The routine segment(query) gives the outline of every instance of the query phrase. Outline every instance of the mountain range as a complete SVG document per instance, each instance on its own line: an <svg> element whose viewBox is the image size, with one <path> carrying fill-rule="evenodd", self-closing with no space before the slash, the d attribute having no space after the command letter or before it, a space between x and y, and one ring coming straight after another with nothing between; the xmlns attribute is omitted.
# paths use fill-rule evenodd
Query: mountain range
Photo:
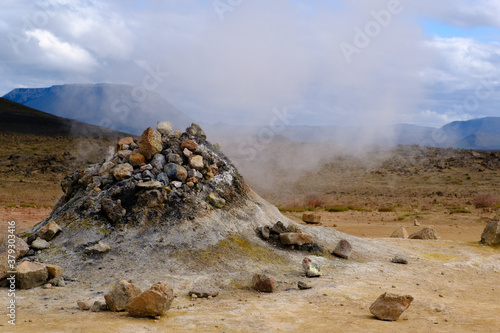
<svg viewBox="0 0 500 333"><path fill-rule="evenodd" d="M5 99L54 115L137 135L149 126L155 127L157 121L168 120L176 127L181 128L189 126L194 120L177 109L159 95L151 91L141 90L129 85L111 84L68 84L42 88L17 88L5 95ZM303 126L288 126L273 134L277 137L300 142L334 142L341 145L365 145L369 144L386 145L404 145L415 144L426 146L490 150L500 150L500 117L488 117L463 121L457 121L447 124L440 128L427 127L405 124L377 127ZM236 146L242 140L259 140L259 133L263 127L254 127L242 125L212 124L201 124L205 130L213 140L221 140Z"/></svg>

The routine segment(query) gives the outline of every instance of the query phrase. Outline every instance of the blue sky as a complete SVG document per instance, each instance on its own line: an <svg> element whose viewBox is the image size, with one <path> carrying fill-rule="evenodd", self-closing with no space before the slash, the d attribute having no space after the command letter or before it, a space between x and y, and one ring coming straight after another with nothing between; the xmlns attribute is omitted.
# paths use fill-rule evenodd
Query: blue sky
<svg viewBox="0 0 500 333"><path fill-rule="evenodd" d="M0 96L17 87L43 87L67 83L124 83L139 86L150 67L170 74L155 90L183 112L201 122L249 123L265 125L273 118L273 109L294 109L293 124L334 125L409 123L437 127L451 121L500 115L500 2L492 0L419 0L327 1L251 0L166 0L162 1L142 0L4 0L0 17Z"/></svg>

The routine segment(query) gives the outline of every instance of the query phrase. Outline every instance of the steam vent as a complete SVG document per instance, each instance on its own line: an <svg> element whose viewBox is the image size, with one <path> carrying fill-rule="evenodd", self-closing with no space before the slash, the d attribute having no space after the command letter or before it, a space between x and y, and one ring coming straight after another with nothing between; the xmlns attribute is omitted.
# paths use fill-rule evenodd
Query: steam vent
<svg viewBox="0 0 500 333"><path fill-rule="evenodd" d="M62 229L52 241L50 248L37 252L37 261L60 265L67 275L79 281L106 284L113 283L120 279L132 279L154 281L174 280L181 284L177 288L188 288L190 283L204 279L220 287L240 279L244 280L252 273L286 271L300 267L304 255L327 253L321 249L335 247L342 234L329 228L300 226L285 217L274 207L251 190L230 160L207 140L204 131L194 123L183 133L179 130L173 131L169 122L160 122L156 130L152 128L146 129L140 139L122 138L117 143L116 149L100 163L92 165L81 171L76 171L62 181L63 195L48 218L22 236L29 239L36 239L43 227L56 222Z"/></svg>

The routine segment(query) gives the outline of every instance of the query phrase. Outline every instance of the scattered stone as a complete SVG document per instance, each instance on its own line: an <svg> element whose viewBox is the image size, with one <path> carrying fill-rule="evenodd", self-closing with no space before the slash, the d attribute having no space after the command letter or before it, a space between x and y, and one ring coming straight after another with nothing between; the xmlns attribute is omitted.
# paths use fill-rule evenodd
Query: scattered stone
<svg viewBox="0 0 500 333"><path fill-rule="evenodd" d="M496 245L500 245L500 221L490 221L485 228L481 236L481 243L491 246Z"/></svg>
<svg viewBox="0 0 500 333"><path fill-rule="evenodd" d="M219 172L219 170L217 166L213 164L209 166L210 170L214 176L217 176Z"/></svg>
<svg viewBox="0 0 500 333"><path fill-rule="evenodd" d="M410 295L400 296L393 294L388 293L384 293L371 305L369 309L372 314L376 317L381 320L393 321L397 320L400 316L410 305L414 298Z"/></svg>
<svg viewBox="0 0 500 333"><path fill-rule="evenodd" d="M49 264L44 264L46 263L42 264L47 268L48 275L48 279L54 279L54 278L62 276L62 270L60 266Z"/></svg>
<svg viewBox="0 0 500 333"><path fill-rule="evenodd" d="M203 161L203 159L201 155L192 155L189 159L189 165L192 169L199 170L203 170L204 166Z"/></svg>
<svg viewBox="0 0 500 333"><path fill-rule="evenodd" d="M181 188L183 184L181 183L183 182L177 181L173 181L171 182L174 187L177 188Z"/></svg>
<svg viewBox="0 0 500 333"><path fill-rule="evenodd" d="M275 288L275 279L264 274L255 274L252 279L252 288L257 291L264 292L268 292L270 293L274 292Z"/></svg>
<svg viewBox="0 0 500 333"><path fill-rule="evenodd" d="M332 252L332 254L339 257L344 259L348 259L352 252L352 247L350 243L346 240L341 240L337 245L335 249Z"/></svg>
<svg viewBox="0 0 500 333"><path fill-rule="evenodd" d="M126 214L126 209L121 206L121 200L119 199L115 201L109 198L103 198L101 202L101 210L102 210L104 214L110 222L115 223L125 216Z"/></svg>
<svg viewBox="0 0 500 333"><path fill-rule="evenodd" d="M40 238L45 239L43 240L49 241L53 239L57 234L58 233L62 231L62 229L56 222L52 221L40 229Z"/></svg>
<svg viewBox="0 0 500 333"><path fill-rule="evenodd" d="M104 162L100 168L98 174L101 176L109 174L111 170L115 165L115 163L108 161L109 162Z"/></svg>
<svg viewBox="0 0 500 333"><path fill-rule="evenodd" d="M42 289L50 289L52 288L52 284L48 283L42 285Z"/></svg>
<svg viewBox="0 0 500 333"><path fill-rule="evenodd" d="M78 307L81 311L85 311L90 310L90 306L87 302L81 301L77 301L77 305Z"/></svg>
<svg viewBox="0 0 500 333"><path fill-rule="evenodd" d="M187 149L193 152L195 152L196 151L198 147L196 142L192 140L188 139L187 139L183 141L181 145L181 149Z"/></svg>
<svg viewBox="0 0 500 333"><path fill-rule="evenodd" d="M268 240L270 237L270 228L266 226L258 228L258 230L263 239Z"/></svg>
<svg viewBox="0 0 500 333"><path fill-rule="evenodd" d="M322 246L321 246L317 243L312 243L310 244L306 244L299 246L298 245L298 250L302 251L306 251L314 255L321 256L322 256L326 253L325 252Z"/></svg>
<svg viewBox="0 0 500 333"><path fill-rule="evenodd" d="M151 288L139 295L130 299L125 309L131 317L153 317L160 316L169 309L174 298L172 286L163 282L159 282L154 284Z"/></svg>
<svg viewBox="0 0 500 333"><path fill-rule="evenodd" d="M124 311L127 304L129 300L133 297L139 296L142 292L140 288L137 286L124 280L119 280L115 285L112 290L107 293L104 297L108 308L111 311Z"/></svg>
<svg viewBox="0 0 500 333"><path fill-rule="evenodd" d="M90 310L93 312L97 312L106 311L108 310L107 307L106 303L101 301L95 301L93 305L91 306Z"/></svg>
<svg viewBox="0 0 500 333"><path fill-rule="evenodd" d="M420 226L420 222L415 219L414 222L414 226Z"/></svg>
<svg viewBox="0 0 500 333"><path fill-rule="evenodd" d="M226 201L217 194L213 192L211 192L208 196L208 201L213 207L218 208L222 208L226 203Z"/></svg>
<svg viewBox="0 0 500 333"><path fill-rule="evenodd" d="M166 159L168 163L172 163L180 165L182 165L183 161L183 159L180 155L172 153L171 153L167 155Z"/></svg>
<svg viewBox="0 0 500 333"><path fill-rule="evenodd" d="M283 245L298 245L311 244L314 242L313 237L311 234L301 233L293 233L288 232L284 233L280 233L280 240Z"/></svg>
<svg viewBox="0 0 500 333"><path fill-rule="evenodd" d="M34 241L32 242L31 247L36 250L44 250L49 248L51 244L45 240L39 237Z"/></svg>
<svg viewBox="0 0 500 333"><path fill-rule="evenodd" d="M168 121L162 121L157 123L157 131L160 133L165 136L169 136L173 129L173 128L172 124Z"/></svg>
<svg viewBox="0 0 500 333"><path fill-rule="evenodd" d="M165 155L161 154L155 154L150 164L152 165L154 169L160 170L164 170L163 169L167 162Z"/></svg>
<svg viewBox="0 0 500 333"><path fill-rule="evenodd" d="M147 181L145 182L139 182L136 186L136 188L147 189L151 189L160 188L164 185L159 181Z"/></svg>
<svg viewBox="0 0 500 333"><path fill-rule="evenodd" d="M187 294L192 297L196 296L196 298L213 298L218 296L219 294L219 292L213 291L191 291Z"/></svg>
<svg viewBox="0 0 500 333"><path fill-rule="evenodd" d="M99 241L98 243L92 246L85 248L84 252L87 254L93 255L94 254L100 254L108 252L111 250L110 246Z"/></svg>
<svg viewBox="0 0 500 333"><path fill-rule="evenodd" d="M131 177L134 169L132 165L128 163L123 163L125 164L121 164L117 165L110 170L110 174L114 176L115 179L119 181L127 179Z"/></svg>
<svg viewBox="0 0 500 333"><path fill-rule="evenodd" d="M409 239L413 239L430 240L436 240L438 239L438 235L436 230L432 228L428 227L426 227L421 230L417 232L413 233L409 236Z"/></svg>
<svg viewBox="0 0 500 333"><path fill-rule="evenodd" d="M16 275L16 286L21 289L29 289L40 286L46 283L48 277L48 273L47 268L43 265L39 263L25 261L15 267Z"/></svg>
<svg viewBox="0 0 500 333"><path fill-rule="evenodd" d="M169 163L164 167L164 171L169 179L174 179L182 182L186 180L187 178L187 170L182 166L175 163Z"/></svg>
<svg viewBox="0 0 500 333"><path fill-rule="evenodd" d="M149 160L156 154L161 152L163 147L160 132L150 127L142 133L141 138L139 142L139 149L141 154L144 155L147 160Z"/></svg>
<svg viewBox="0 0 500 333"><path fill-rule="evenodd" d="M204 139L206 139L206 135L205 133L198 124L192 123L191 126L186 129L186 133L187 133L193 136L198 136Z"/></svg>
<svg viewBox="0 0 500 333"><path fill-rule="evenodd" d="M184 148L183 151L183 155L189 159L189 158L193 156L193 152L186 148Z"/></svg>
<svg viewBox="0 0 500 333"><path fill-rule="evenodd" d="M407 239L408 237L409 236L407 231L406 228L401 226L392 233L390 237L393 238L398 238Z"/></svg>
<svg viewBox="0 0 500 333"><path fill-rule="evenodd" d="M157 177L157 181L160 181L163 185L167 185L169 182L169 180L167 174L163 172L162 172L160 173L159 173Z"/></svg>
<svg viewBox="0 0 500 333"><path fill-rule="evenodd" d="M140 167L146 164L146 160L145 156L137 152L133 152L130 156L129 158L129 162L132 166L136 167Z"/></svg>
<svg viewBox="0 0 500 333"><path fill-rule="evenodd" d="M312 259L307 258L304 258L302 264L304 268L306 276L309 277L320 277L321 275L321 271L319 265L318 265L310 260Z"/></svg>
<svg viewBox="0 0 500 333"><path fill-rule="evenodd" d="M131 144L134 143L134 139L131 137L126 137L119 139L117 142L117 149L121 151L124 146L129 146L129 148Z"/></svg>
<svg viewBox="0 0 500 333"><path fill-rule="evenodd" d="M305 282L301 281L299 281L298 284L298 288L301 290L311 289L313 287L311 286Z"/></svg>
<svg viewBox="0 0 500 333"><path fill-rule="evenodd" d="M274 224L270 231L272 232L270 233L278 234L278 235L282 233L286 233L287 231L287 229L281 221L278 221L278 222Z"/></svg>
<svg viewBox="0 0 500 333"><path fill-rule="evenodd" d="M133 152L131 151L133 150L121 150L117 152L117 156L122 158L126 160L129 160Z"/></svg>
<svg viewBox="0 0 500 333"><path fill-rule="evenodd" d="M303 221L309 224L321 224L321 215L309 213L303 213L302 217L302 221Z"/></svg>
<svg viewBox="0 0 500 333"><path fill-rule="evenodd" d="M408 262L406 258L400 257L395 257L391 259L392 264L393 263L402 264L408 264Z"/></svg>
<svg viewBox="0 0 500 333"><path fill-rule="evenodd" d="M65 287L66 285L66 283L63 277L62 276L58 276L58 277L53 278L48 281L50 283L54 286L61 287Z"/></svg>

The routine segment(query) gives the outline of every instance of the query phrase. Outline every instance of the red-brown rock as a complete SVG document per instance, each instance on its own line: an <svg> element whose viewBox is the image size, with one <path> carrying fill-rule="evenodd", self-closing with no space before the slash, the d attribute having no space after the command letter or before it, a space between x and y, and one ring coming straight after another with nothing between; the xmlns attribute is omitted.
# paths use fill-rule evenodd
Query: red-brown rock
<svg viewBox="0 0 500 333"><path fill-rule="evenodd" d="M159 282L154 284L151 288L139 295L130 299L125 308L129 315L133 317L153 317L160 316L168 310L174 298L172 286L163 282Z"/></svg>
<svg viewBox="0 0 500 333"><path fill-rule="evenodd" d="M381 320L393 321L397 320L400 316L410 305L414 298L410 295L400 296L393 294L388 293L384 293L371 305L369 309L372 314L376 317Z"/></svg>
<svg viewBox="0 0 500 333"><path fill-rule="evenodd" d="M193 151L193 152L197 150L197 146L198 147L196 142L192 140L188 139L187 139L183 141L181 145L181 149L187 148L188 150Z"/></svg>
<svg viewBox="0 0 500 333"><path fill-rule="evenodd" d="M267 292L271 293L274 292L275 288L275 280L271 277L266 276L268 275L262 274L255 274L252 279L252 288L257 291L263 292Z"/></svg>
<svg viewBox="0 0 500 333"><path fill-rule="evenodd" d="M133 152L129 158L129 162L132 166L136 167L140 167L144 165L146 160L144 155L141 154L136 152Z"/></svg>

